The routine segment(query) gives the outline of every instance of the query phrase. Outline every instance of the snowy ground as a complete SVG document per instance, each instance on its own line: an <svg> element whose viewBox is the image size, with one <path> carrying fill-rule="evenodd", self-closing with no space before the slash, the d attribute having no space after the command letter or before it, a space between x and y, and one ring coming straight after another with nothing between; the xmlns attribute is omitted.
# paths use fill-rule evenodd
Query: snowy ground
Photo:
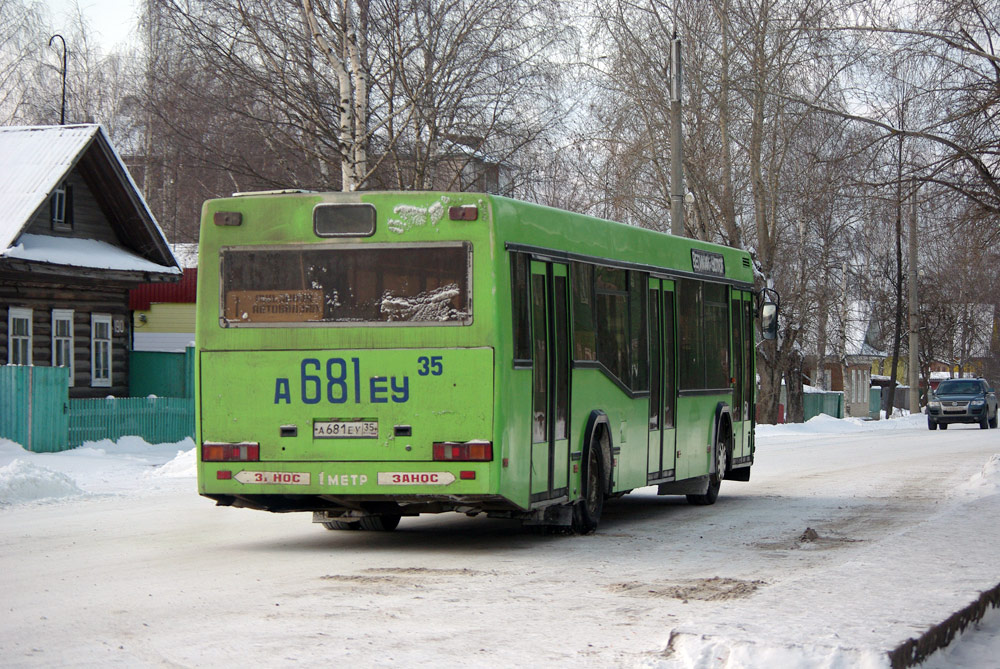
<svg viewBox="0 0 1000 669"><path fill-rule="evenodd" d="M948 617L1000 582L1000 432L962 426L930 433L920 416L869 423L820 417L804 425L758 426L758 453L751 484L726 482L716 506L694 507L646 488L608 505L598 534L587 537L543 536L506 521L448 515L404 519L396 533L328 532L303 515L279 515L215 507L195 493L193 443L149 446L136 438L92 444L61 454L33 454L0 439L0 652L5 666L287 666L317 662L353 666L632 666L670 669L676 667L888 667L886 652ZM979 625L923 664L927 667L995 667L1000 656L1000 612L993 608Z"/></svg>

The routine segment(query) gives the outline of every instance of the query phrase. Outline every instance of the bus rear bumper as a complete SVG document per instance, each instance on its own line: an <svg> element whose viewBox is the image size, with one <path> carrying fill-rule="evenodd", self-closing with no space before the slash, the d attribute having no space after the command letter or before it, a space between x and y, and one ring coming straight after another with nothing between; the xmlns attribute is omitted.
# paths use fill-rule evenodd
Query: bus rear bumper
<svg viewBox="0 0 1000 669"><path fill-rule="evenodd" d="M390 497L383 495L349 495L345 496L313 495L244 494L237 495L201 493L206 497L215 501L217 505L260 510L278 513L301 512L313 512L313 522L328 522L334 520L355 520L365 516L381 514L397 514L405 516L414 516L424 513L458 512L474 515L480 513L501 514L516 513L522 510L501 495L462 495L458 496L440 495L395 495Z"/></svg>

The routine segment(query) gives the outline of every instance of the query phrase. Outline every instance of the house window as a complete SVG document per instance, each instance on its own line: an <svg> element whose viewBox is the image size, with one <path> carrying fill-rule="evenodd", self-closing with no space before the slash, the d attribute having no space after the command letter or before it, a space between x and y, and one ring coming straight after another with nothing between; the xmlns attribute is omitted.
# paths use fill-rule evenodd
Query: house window
<svg viewBox="0 0 1000 669"><path fill-rule="evenodd" d="M51 197L50 202L51 219L52 229L58 231L71 231L73 228L73 199L72 186L65 181L56 188Z"/></svg>
<svg viewBox="0 0 1000 669"><path fill-rule="evenodd" d="M15 365L32 365L32 310L28 308L10 307L8 317L8 364Z"/></svg>
<svg viewBox="0 0 1000 669"><path fill-rule="evenodd" d="M93 314L91 334L92 372L91 387L108 387L112 385L111 381L112 343L111 339L112 329L111 316L106 314Z"/></svg>
<svg viewBox="0 0 1000 669"><path fill-rule="evenodd" d="M69 371L69 386L74 385L74 362L73 355L74 347L73 324L73 310L59 309L52 309L52 367L67 367Z"/></svg>

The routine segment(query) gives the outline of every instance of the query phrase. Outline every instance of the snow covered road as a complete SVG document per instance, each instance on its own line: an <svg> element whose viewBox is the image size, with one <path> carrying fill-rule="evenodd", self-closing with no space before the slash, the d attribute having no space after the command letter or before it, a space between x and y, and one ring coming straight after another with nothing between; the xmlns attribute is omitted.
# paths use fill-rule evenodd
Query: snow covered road
<svg viewBox="0 0 1000 669"><path fill-rule="evenodd" d="M717 505L700 508L645 488L607 506L598 534L585 537L538 535L506 521L448 515L404 519L396 533L327 532L304 515L277 515L214 506L194 492L192 445L106 444L62 454L31 454L0 440L0 571L4 597L0 618L0 649L6 666L291 666L301 664L384 666L886 667L888 651L928 629L1000 582L1000 431L962 428L930 432L919 417L867 424L821 417L803 426L759 426L757 460L750 483L725 482ZM989 650L971 654L963 666L979 666Z"/></svg>

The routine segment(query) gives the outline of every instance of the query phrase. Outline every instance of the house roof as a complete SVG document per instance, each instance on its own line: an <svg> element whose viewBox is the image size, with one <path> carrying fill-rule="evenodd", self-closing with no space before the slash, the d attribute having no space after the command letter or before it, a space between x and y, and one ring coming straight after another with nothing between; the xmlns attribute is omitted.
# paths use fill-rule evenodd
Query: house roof
<svg viewBox="0 0 1000 669"><path fill-rule="evenodd" d="M859 301L851 301L847 307L846 314L838 310L833 312L827 322L826 337L827 344L826 359L828 360L844 355L855 363L862 363L866 359L885 357L886 353L877 347L878 329L872 318L872 305ZM815 356L818 338L815 320L811 346L805 353Z"/></svg>
<svg viewBox="0 0 1000 669"><path fill-rule="evenodd" d="M872 317L872 306L864 302L854 301L849 304L848 309L847 321L845 330L846 340L845 352L847 356L868 357L874 358L886 356L886 352L879 349L873 344L874 335Z"/></svg>
<svg viewBox="0 0 1000 669"><path fill-rule="evenodd" d="M99 124L58 126L0 127L0 257L49 264L179 276L181 272L160 228L106 133ZM91 240L53 237L61 242L53 247L50 240L24 233L35 212L46 204L53 191L76 168L84 178L113 229L121 247ZM87 244L103 244L99 254ZM108 260L117 256L118 265L108 266ZM44 255L49 250L58 251L53 257Z"/></svg>

